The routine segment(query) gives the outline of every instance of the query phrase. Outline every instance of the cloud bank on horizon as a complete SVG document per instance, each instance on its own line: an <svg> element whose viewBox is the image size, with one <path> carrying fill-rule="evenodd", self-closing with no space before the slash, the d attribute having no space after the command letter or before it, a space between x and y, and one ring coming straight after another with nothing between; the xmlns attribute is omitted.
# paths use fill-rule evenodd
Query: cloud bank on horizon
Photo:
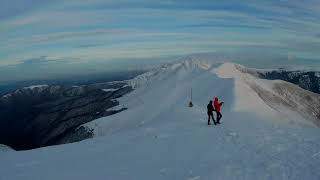
<svg viewBox="0 0 320 180"><path fill-rule="evenodd" d="M29 59L43 57L47 60L61 60L75 63L88 62L92 63L107 62L114 62L120 59L156 58L206 52L216 52L230 54L242 54L258 61L264 55L271 59L282 57L289 59L299 59L317 60L320 54L320 0L270 0L266 1L254 0L239 1L235 0L222 1L214 0L160 0L76 0L1 0L0 5L0 66L24 63Z"/></svg>

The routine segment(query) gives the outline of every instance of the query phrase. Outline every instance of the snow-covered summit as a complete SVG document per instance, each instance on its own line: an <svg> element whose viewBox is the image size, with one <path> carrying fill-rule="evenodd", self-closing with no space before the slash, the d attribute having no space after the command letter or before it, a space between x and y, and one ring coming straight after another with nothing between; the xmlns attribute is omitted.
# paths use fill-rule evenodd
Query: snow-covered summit
<svg viewBox="0 0 320 180"><path fill-rule="evenodd" d="M3 95L2 98L6 98L6 99L11 97L15 94L21 94L27 92L41 93L42 92L48 88L50 86L48 85L34 85L30 86L24 87L20 89L18 89L15 91L14 92Z"/></svg>
<svg viewBox="0 0 320 180"><path fill-rule="evenodd" d="M164 76L160 74L166 74L167 72L169 76L179 72L182 73L182 71L190 71L194 70L199 69L209 70L211 68L215 65L218 65L215 63L213 63L209 61L203 61L195 59L189 59L181 62L171 63L165 64L151 70L134 78L134 79L127 81L129 85L130 85L134 88L137 88L145 85L151 82L151 81L155 81L160 79Z"/></svg>

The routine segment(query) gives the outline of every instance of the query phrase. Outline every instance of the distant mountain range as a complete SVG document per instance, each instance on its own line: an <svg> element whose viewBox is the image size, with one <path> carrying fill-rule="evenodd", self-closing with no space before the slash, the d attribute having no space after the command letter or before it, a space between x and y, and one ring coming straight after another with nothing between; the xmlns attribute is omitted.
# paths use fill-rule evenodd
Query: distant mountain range
<svg viewBox="0 0 320 180"><path fill-rule="evenodd" d="M0 98L0 144L6 144L18 150L25 149L30 149L45 146L73 142L85 139L92 136L90 129L84 129L81 125L95 119L113 114L124 110L126 108L110 109L120 104L115 99L133 90L124 82L120 81L118 82L104 83L81 86L76 86L40 85L25 87L5 95Z"/></svg>
<svg viewBox="0 0 320 180"><path fill-rule="evenodd" d="M70 76L51 79L40 79L46 77L39 77L39 79L26 80L3 82L5 81L0 81L0 96L11 92L24 87L40 84L55 85L73 86L74 85L83 85L108 82L114 81L118 81L131 79L140 74L144 73L147 70L126 70L128 71L110 72L101 73L86 75Z"/></svg>
<svg viewBox="0 0 320 180"><path fill-rule="evenodd" d="M316 93L320 94L320 72L310 71L289 71L278 69L280 70L263 71L265 72L257 71L260 78L262 78L272 80L281 80L289 82L298 85L302 88L310 91Z"/></svg>

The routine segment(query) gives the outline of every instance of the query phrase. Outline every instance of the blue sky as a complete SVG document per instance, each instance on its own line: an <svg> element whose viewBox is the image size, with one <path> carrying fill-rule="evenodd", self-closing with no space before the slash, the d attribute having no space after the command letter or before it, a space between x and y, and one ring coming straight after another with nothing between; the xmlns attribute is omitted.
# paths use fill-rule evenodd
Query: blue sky
<svg viewBox="0 0 320 180"><path fill-rule="evenodd" d="M97 67L103 63L115 64L122 60L133 64L139 59L149 59L149 61L195 53L214 53L235 55L231 57L268 65L268 60L303 60L307 63L317 61L320 54L320 0L273 0L263 1L257 0L229 1L210 0L102 0L0 0L0 73L10 74L6 67L26 65L29 59L40 59L41 64L47 63L47 70L53 63L47 62L61 62L61 66L85 66L77 70L84 71L89 62L91 67ZM32 71L36 66L28 66L25 71ZM60 69L56 67L55 71L69 71L68 68Z"/></svg>

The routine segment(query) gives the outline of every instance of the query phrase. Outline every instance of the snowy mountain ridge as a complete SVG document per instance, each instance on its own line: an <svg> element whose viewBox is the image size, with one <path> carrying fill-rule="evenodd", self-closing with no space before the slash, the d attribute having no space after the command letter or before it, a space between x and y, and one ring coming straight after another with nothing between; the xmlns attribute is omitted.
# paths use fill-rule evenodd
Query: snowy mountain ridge
<svg viewBox="0 0 320 180"><path fill-rule="evenodd" d="M135 87L133 91L117 99L120 105L128 109L119 113L97 119L84 125L88 128L93 129L94 138L71 144L47 147L30 151L14 152L0 152L1 179L33 180L42 179L75 179L79 180L96 179L186 179L210 180L215 179L240 180L257 179L268 180L273 179L298 180L302 179L315 180L320 179L320 131L309 117L302 117L303 113L308 113L316 110L317 104L312 110L308 110L317 100L318 96L289 83L260 79L247 71L245 67L229 63L204 63L196 61L188 61L164 66L137 77L128 83ZM215 95L225 102L222 108L222 124L215 126L207 126L206 105ZM193 108L188 107L191 87L193 92Z"/></svg>
<svg viewBox="0 0 320 180"><path fill-rule="evenodd" d="M193 59L176 63L166 64L158 68L156 68L127 82L137 91L119 99L122 105L130 109L144 108L146 104L144 99L153 99L151 96L164 87L161 86L167 86L169 90L165 90L170 97L172 89L178 89L184 93L184 104L188 103L190 90L193 87L195 99L197 96L197 89L202 87L194 87L186 85L189 78L195 78L203 76L202 74L206 74L207 76L231 79L234 83L233 91L234 101L229 104L233 112L241 112L252 113L280 124L295 124L295 126L300 126L315 127L320 126L319 119L319 110L320 106L319 95L302 89L290 83L279 80L266 80L258 78L257 70L252 68L247 68L241 65L232 63L220 63L204 61ZM100 135L109 134L108 130L104 131L97 122L101 122L105 120L106 125L101 125L105 128L112 127L112 131L115 131L114 125L109 125L110 121L110 117L88 123L90 128L95 129L96 135ZM146 93L151 93L150 98L145 98L141 97ZM205 114L204 110L196 104L195 106ZM159 101L158 103L165 105L167 103ZM211 86L215 88L214 81ZM121 129L121 124L116 126ZM209 100L203 100L203 104ZM207 99L213 98L214 94ZM141 117L143 120L147 117ZM124 122L125 127L128 124ZM144 112L142 115L147 116ZM146 121L151 121L150 118ZM132 121L128 125L134 122Z"/></svg>
<svg viewBox="0 0 320 180"><path fill-rule="evenodd" d="M236 102L235 109L249 111L267 115L275 116L274 118L280 117L303 125L320 127L320 113L319 109L320 105L320 98L319 94L313 93L305 90L293 84L280 80L269 80L259 79L258 70L250 69L240 65L228 63L221 66L216 72L222 78L235 78L235 86Z"/></svg>

